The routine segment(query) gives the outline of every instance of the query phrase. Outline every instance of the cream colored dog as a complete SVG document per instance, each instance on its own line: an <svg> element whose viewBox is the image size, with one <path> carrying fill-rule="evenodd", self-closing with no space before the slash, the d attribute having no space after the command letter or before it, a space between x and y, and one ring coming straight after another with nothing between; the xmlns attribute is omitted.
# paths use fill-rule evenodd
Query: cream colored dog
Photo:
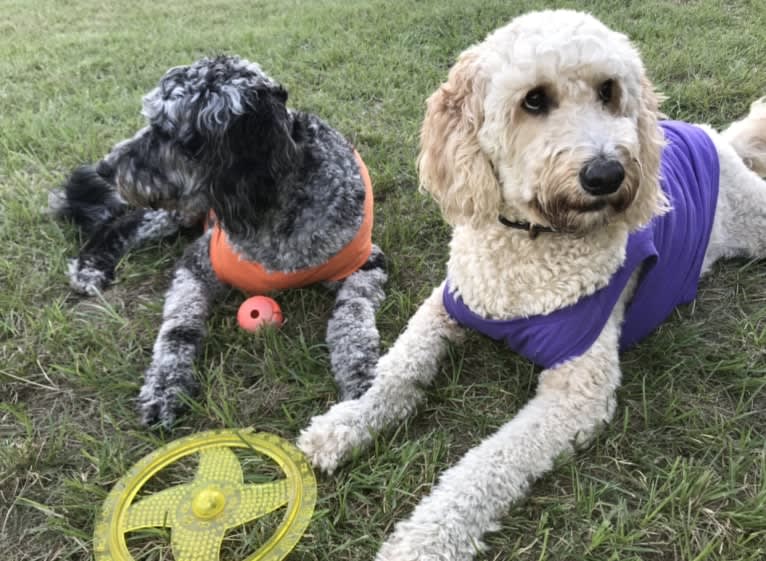
<svg viewBox="0 0 766 561"><path fill-rule="evenodd" d="M661 189L660 166L667 141L659 124L658 99L637 52L625 36L609 29L590 15L569 11L547 11L520 16L461 54L444 84L430 97L422 130L419 168L422 185L438 202L446 219L454 226L448 266L449 286L475 315L498 320L547 315L573 305L605 287L624 264L629 237L673 206ZM549 470L557 456L588 440L613 415L620 376L619 348L624 313L639 283L640 266L630 277L594 342L582 353L543 370L535 397L511 420L444 473L438 483L380 548L378 561L471 560L487 531L493 530L509 507L526 493L533 481ZM464 330L445 310L443 284L426 300L388 353L379 362L373 387L359 399L339 403L304 429L298 444L317 467L330 473L357 447L369 445L376 433L412 414L446 353L448 341L459 341ZM720 135L708 127L694 128L718 157L718 200L700 268L703 273L720 257L766 255L766 184L754 171L766 171L766 110L756 101L749 116Z"/></svg>

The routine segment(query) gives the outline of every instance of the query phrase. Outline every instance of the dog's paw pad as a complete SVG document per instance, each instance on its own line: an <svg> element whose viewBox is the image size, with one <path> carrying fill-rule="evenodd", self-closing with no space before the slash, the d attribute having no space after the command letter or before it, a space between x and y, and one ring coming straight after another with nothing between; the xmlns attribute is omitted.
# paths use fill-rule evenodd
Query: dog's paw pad
<svg viewBox="0 0 766 561"><path fill-rule="evenodd" d="M193 375L192 367L177 356L169 354L164 356L162 361L153 363L145 374L145 382L141 389L137 399L139 411L142 423L147 426L153 426L159 424L166 428L170 428L175 422L179 413L186 408L188 399L196 394L198 387Z"/></svg>
<svg viewBox="0 0 766 561"><path fill-rule="evenodd" d="M140 397L138 401L137 407L141 424L146 427L151 427L160 424L162 420L162 405L159 399L143 399Z"/></svg>
<svg viewBox="0 0 766 561"><path fill-rule="evenodd" d="M340 459L326 444L325 439L322 435L318 434L313 426L302 431L297 443L298 448L304 453L314 467L328 474L332 474L338 466Z"/></svg>
<svg viewBox="0 0 766 561"><path fill-rule="evenodd" d="M303 430L297 442L297 446L304 452L313 466L329 474L333 472L350 455L354 448L365 444L371 437L368 431L364 429L355 409L358 400L340 402L323 415L314 417L307 428Z"/></svg>
<svg viewBox="0 0 766 561"><path fill-rule="evenodd" d="M154 427L161 427L167 429L172 427L176 420L176 409L173 407L167 407L167 404L160 402L147 402L145 403L140 403L138 407L140 417L140 421L142 425L149 428Z"/></svg>
<svg viewBox="0 0 766 561"><path fill-rule="evenodd" d="M111 281L112 275L110 272L104 271L82 262L77 258L69 262L68 273L71 288L80 294L92 296L99 294Z"/></svg>
<svg viewBox="0 0 766 561"><path fill-rule="evenodd" d="M177 417L177 413L181 407L181 401L176 392L158 390L144 384L138 398L138 409L141 424L147 427L161 426L165 428L170 428L174 423Z"/></svg>
<svg viewBox="0 0 766 561"><path fill-rule="evenodd" d="M423 519L416 514L410 519L397 524L394 531L381 546L374 561L442 561L447 558L453 561L473 561L477 553L486 550L486 545L481 541L471 537L463 528L470 526L467 520L459 523L459 529L449 527L447 518L441 510L431 511L434 516L428 519ZM495 531L488 528L500 528L491 522L485 531ZM451 515L455 510L450 510Z"/></svg>
<svg viewBox="0 0 766 561"><path fill-rule="evenodd" d="M377 553L375 561L439 561L445 558L442 556L431 555L422 551L417 541L402 539L397 536L392 536L388 541L383 544Z"/></svg>

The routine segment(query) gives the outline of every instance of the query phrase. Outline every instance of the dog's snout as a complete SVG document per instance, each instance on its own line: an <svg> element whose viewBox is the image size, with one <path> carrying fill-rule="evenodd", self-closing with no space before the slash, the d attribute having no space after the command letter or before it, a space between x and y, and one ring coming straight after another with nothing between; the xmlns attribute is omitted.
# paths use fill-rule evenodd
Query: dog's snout
<svg viewBox="0 0 766 561"><path fill-rule="evenodd" d="M613 193L618 190L625 177L625 172L624 168L620 162L614 159L609 159L602 157L598 157L585 164L581 170L579 176L581 185L586 192L593 195L607 195Z"/></svg>

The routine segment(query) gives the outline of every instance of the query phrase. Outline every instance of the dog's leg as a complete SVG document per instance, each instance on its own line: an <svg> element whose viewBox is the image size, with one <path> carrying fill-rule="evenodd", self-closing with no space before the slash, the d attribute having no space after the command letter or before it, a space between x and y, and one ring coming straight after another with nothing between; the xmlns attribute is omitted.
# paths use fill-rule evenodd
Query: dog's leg
<svg viewBox="0 0 766 561"><path fill-rule="evenodd" d="M149 425L159 421L166 426L170 426L182 404L182 394L192 395L197 386L193 372L193 363L201 347L211 303L222 291L225 286L217 278L211 267L209 253L210 236L205 234L189 246L175 269L171 285L166 294L163 312L163 321L153 349L152 363L145 375L145 380L138 399L142 422Z"/></svg>
<svg viewBox="0 0 766 561"><path fill-rule="evenodd" d="M428 496L421 500L408 520L400 523L378 552L377 561L468 561L482 548L482 535L498 528L499 521L513 503L523 497L533 481L551 469L556 457L591 438L600 426L611 418L615 407L615 393L620 381L618 342L620 312L613 314L599 338L585 355L542 373L537 394L510 422L465 455L457 464L446 471Z"/></svg>
<svg viewBox="0 0 766 561"><path fill-rule="evenodd" d="M719 155L720 173L719 193L712 231L703 266L703 271L707 271L716 259L740 256L755 258L766 258L766 182L754 171L748 167L736 148L744 143L749 148L746 156L752 162L762 161L766 171L766 115L747 125L750 115L746 120L742 134L752 135L756 125L760 124L760 133L765 140L762 144L751 142L734 135L730 128L723 134L719 134L708 127L704 127L713 140ZM732 126L736 133L737 127Z"/></svg>
<svg viewBox="0 0 766 561"><path fill-rule="evenodd" d="M731 145L746 165L761 177L766 176L766 96L752 103L749 114L743 119L732 123L728 128L721 132L721 136Z"/></svg>
<svg viewBox="0 0 766 561"><path fill-rule="evenodd" d="M385 297L384 286L387 279L384 254L377 246L373 246L373 250L368 260L362 268L345 279L339 288L331 317L328 322L326 339L329 347L331 364L335 379L338 385L341 400L359 398L371 385L375 367L379 357L379 335L376 325L375 314Z"/></svg>
<svg viewBox="0 0 766 561"><path fill-rule="evenodd" d="M95 227L88 240L81 250L77 258L70 260L68 271L71 288L82 294L95 295L113 281L115 268L122 257L131 249L147 242L167 238L177 233L181 226L181 221L175 213L163 210L134 209L127 211L113 220Z"/></svg>
<svg viewBox="0 0 766 561"><path fill-rule="evenodd" d="M369 390L357 399L340 402L324 414L313 418L307 428L302 431L297 444L308 456L314 465L330 473L357 447L369 444L375 433L412 413L423 395L423 388L429 384L437 373L440 360L447 353L448 341L460 341L463 330L447 314L442 303L442 286L436 288L409 321L407 328L375 368L375 376Z"/></svg>

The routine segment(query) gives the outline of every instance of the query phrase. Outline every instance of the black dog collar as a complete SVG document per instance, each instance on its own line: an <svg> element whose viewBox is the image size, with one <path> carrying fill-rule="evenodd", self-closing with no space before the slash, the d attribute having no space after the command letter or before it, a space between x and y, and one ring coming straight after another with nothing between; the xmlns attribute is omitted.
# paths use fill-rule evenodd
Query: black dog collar
<svg viewBox="0 0 766 561"><path fill-rule="evenodd" d="M498 217L499 222L505 226L516 229L525 230L528 232L530 239L535 239L542 232L548 232L553 233L557 232L553 228L530 223L531 222L521 221L515 222L509 220L500 214Z"/></svg>

